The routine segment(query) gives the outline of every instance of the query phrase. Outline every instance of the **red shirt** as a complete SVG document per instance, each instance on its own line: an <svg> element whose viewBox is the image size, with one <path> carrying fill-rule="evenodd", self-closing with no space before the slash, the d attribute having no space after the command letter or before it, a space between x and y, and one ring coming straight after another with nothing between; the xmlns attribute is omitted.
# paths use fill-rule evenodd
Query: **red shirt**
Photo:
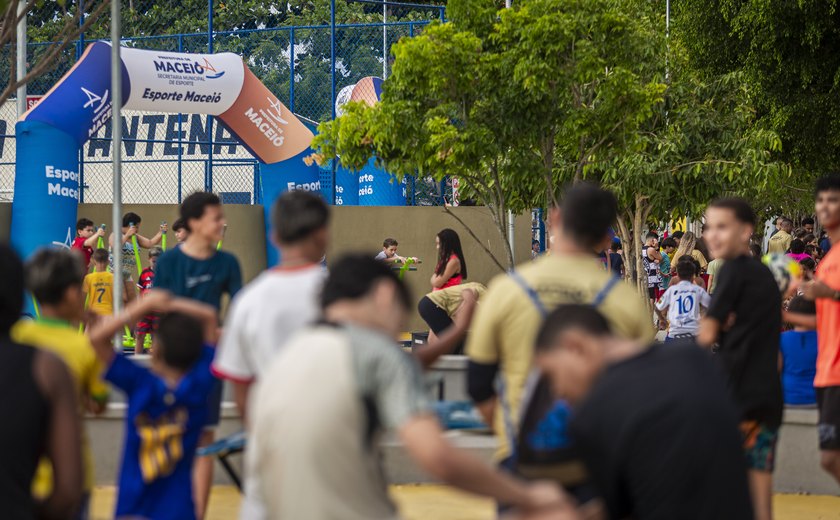
<svg viewBox="0 0 840 520"><path fill-rule="evenodd" d="M137 285L140 290L140 294L143 295L147 293L152 289L153 285L154 275L154 271L150 268L145 268L142 272L139 278Z"/></svg>
<svg viewBox="0 0 840 520"><path fill-rule="evenodd" d="M72 244L71 249L75 249L80 251L84 254L85 262L85 267L88 267L90 263L91 257L93 253L93 248L85 246L85 238L77 236L74 240Z"/></svg>
<svg viewBox="0 0 840 520"><path fill-rule="evenodd" d="M814 387L840 386L840 302L829 298L821 298L816 300L817 318L818 344L817 368L814 383ZM833 247L817 267L816 277L835 291L840 290L840 247Z"/></svg>
<svg viewBox="0 0 840 520"><path fill-rule="evenodd" d="M460 285L463 281L463 277L460 272L455 274L446 281L442 286L438 288L434 288L433 291L437 291L445 289L454 286ZM453 259L458 259L457 255L452 254L447 262ZM446 267L444 264L443 268L444 272Z"/></svg>

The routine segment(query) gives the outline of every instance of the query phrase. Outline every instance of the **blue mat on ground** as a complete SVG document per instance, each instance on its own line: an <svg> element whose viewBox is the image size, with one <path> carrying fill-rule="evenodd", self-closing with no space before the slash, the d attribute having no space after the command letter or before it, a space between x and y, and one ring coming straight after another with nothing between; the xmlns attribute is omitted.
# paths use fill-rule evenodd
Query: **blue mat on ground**
<svg viewBox="0 0 840 520"><path fill-rule="evenodd" d="M438 416L442 426L445 430L468 429L487 429L486 425L478 412L470 401L439 401L434 403L434 410Z"/></svg>

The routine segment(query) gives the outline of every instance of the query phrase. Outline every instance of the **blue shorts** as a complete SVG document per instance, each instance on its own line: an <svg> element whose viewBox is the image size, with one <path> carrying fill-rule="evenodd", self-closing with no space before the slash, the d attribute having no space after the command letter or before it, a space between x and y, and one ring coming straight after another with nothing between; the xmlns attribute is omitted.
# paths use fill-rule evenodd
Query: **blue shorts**
<svg viewBox="0 0 840 520"><path fill-rule="evenodd" d="M221 405L223 389L223 381L219 380L216 380L208 395L208 407L205 425L205 429L214 429L219 426L220 420Z"/></svg>

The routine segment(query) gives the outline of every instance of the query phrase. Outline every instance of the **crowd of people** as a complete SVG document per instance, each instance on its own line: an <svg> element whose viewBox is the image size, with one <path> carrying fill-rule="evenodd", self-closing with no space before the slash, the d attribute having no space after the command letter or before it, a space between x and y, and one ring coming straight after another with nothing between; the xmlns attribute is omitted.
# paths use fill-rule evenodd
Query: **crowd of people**
<svg viewBox="0 0 840 520"><path fill-rule="evenodd" d="M380 437L394 430L410 458L425 472L448 485L495 499L504 518L560 519L623 518L772 519L772 476L784 404L818 407L822 467L840 482L840 249L829 246L840 238L840 177L827 177L816 185L815 215L827 239L817 238L814 219L779 220L768 251L788 255L805 273L789 301L760 255L755 213L746 201L730 198L711 202L704 215L702 235L676 232L662 239L653 230L643 237L642 261L646 295L622 279L627 266L611 231L619 209L612 193L583 182L570 188L550 214L550 250L485 285L467 281L467 263L457 232L447 228L436 234L437 255L428 292L416 307L431 329L428 344L409 353L397 346L415 301L398 271L410 258L397 255L398 241L386 238L380 255L350 253L323 266L329 242L330 209L317 195L297 191L284 194L272 206L271 223L280 263L244 286L237 257L217 247L225 231L224 207L214 193L194 193L184 200L173 228L180 244L164 252L166 224L150 239L139 234L140 216L130 212L109 244L124 249L121 267L109 262L105 228L80 218L73 250L42 249L23 264L9 247L0 246L0 269L10 277L0 290L0 390L0 412L14 419L0 433L8 449L0 450L0 497L12 518L87 518L93 480L92 457L81 420L106 409L110 386L126 394L127 410L115 516L119 518L198 519L205 517L212 481L213 459L196 456L196 449L212 442L219 423L223 380L229 381L248 436L241 518L372 519L398 517L381 468ZM499 442L493 467L454 447L441 430L423 375L439 356L463 350L468 359L467 393ZM126 329L137 340L134 353L150 352L149 362L114 350L113 337ZM36 319L21 318L26 291L39 306ZM114 291L112 269L123 269L125 290ZM121 292L127 307L115 315L113 300ZM139 250L148 249L149 268L138 266Z"/></svg>

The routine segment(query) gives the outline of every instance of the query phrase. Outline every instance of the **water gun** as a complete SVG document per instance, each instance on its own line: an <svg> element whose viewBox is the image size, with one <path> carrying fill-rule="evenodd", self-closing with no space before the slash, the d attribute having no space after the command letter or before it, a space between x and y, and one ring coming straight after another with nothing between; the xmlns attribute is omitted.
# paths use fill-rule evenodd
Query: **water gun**
<svg viewBox="0 0 840 520"><path fill-rule="evenodd" d="M400 269L398 275L398 276L401 281L404 277L405 273L409 271L411 266L416 262L416 258L406 258L406 259L403 265Z"/></svg>
<svg viewBox="0 0 840 520"><path fill-rule="evenodd" d="M132 246L136 264L138 274L138 278L142 273L142 268L136 234L131 237ZM136 225L134 223L130 223L130 228L136 228Z"/></svg>
<svg viewBox="0 0 840 520"><path fill-rule="evenodd" d="M167 251L167 223L165 220L161 222L162 238L161 246L163 251Z"/></svg>
<svg viewBox="0 0 840 520"><path fill-rule="evenodd" d="M39 307L37 301L37 299L32 294L32 301L36 319L40 319L40 312Z"/></svg>
<svg viewBox="0 0 840 520"><path fill-rule="evenodd" d="M104 244L104 240L103 236L99 236L97 242L97 248L101 249L105 248ZM100 225L100 229L104 232L106 228L106 223L105 225L104 223Z"/></svg>
<svg viewBox="0 0 840 520"><path fill-rule="evenodd" d="M217 252L219 249L220 251L222 247L225 234L226 234L227 224L225 224L223 229L222 238L217 244L217 248L216 246Z"/></svg>

